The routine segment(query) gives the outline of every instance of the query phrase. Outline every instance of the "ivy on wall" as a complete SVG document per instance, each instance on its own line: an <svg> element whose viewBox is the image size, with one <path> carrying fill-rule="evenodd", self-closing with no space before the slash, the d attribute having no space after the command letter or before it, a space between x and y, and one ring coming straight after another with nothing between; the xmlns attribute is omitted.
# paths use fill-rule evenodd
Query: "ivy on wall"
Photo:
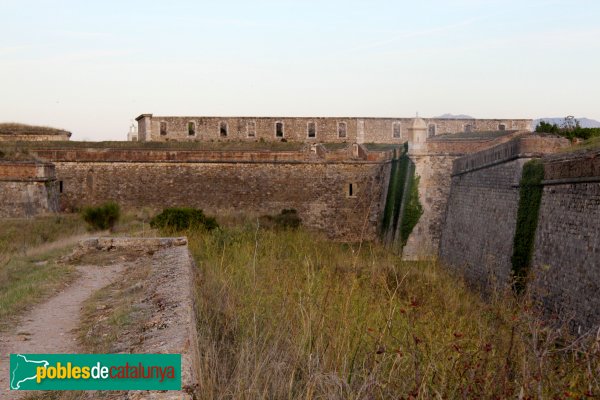
<svg viewBox="0 0 600 400"><path fill-rule="evenodd" d="M412 173L410 180L409 196L407 200L401 222L401 234L402 246L405 246L408 238L423 213L423 208L419 200L418 188L420 177Z"/></svg>
<svg viewBox="0 0 600 400"><path fill-rule="evenodd" d="M405 144L403 154L397 159L393 160L391 168L389 185L388 190L381 228L381 234L387 244L396 247L393 243L398 243L402 244L395 249L398 251L406 244L408 238L424 211L419 200L418 191L419 177L414 175L414 166L407 154L407 144Z"/></svg>
<svg viewBox="0 0 600 400"><path fill-rule="evenodd" d="M390 177L385 207L383 217L382 228L381 232L384 237L389 232L393 233L396 229L398 221L403 197L406 173L410 161L407 155L407 144L406 142L400 156L392 161Z"/></svg>
<svg viewBox="0 0 600 400"><path fill-rule="evenodd" d="M542 162L538 158L527 162L523 167L522 175L520 183L520 193L518 210L517 215L517 222L513 246L513 254L511 258L512 270L515 281L515 289L517 293L522 293L526 286L526 281L530 268L539 213L543 189L541 183L544 177L544 170Z"/></svg>

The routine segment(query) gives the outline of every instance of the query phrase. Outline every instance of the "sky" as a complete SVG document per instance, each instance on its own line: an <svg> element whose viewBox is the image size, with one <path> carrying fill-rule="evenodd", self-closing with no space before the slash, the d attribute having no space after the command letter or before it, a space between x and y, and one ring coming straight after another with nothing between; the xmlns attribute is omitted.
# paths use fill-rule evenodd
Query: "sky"
<svg viewBox="0 0 600 400"><path fill-rule="evenodd" d="M600 119L600 1L594 0L438 0L404 1L357 0L155 1L53 1L0 0L0 122L17 122L58 127L73 132L72 140L125 140L130 123L140 114L203 116L315 116L410 117L416 114L429 118L446 113L467 114L477 118L525 118L574 116Z"/></svg>

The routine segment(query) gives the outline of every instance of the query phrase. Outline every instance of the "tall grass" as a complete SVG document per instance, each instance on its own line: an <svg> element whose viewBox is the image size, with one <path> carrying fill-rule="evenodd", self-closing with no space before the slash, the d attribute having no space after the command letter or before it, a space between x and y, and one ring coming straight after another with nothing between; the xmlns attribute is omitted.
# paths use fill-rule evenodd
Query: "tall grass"
<svg viewBox="0 0 600 400"><path fill-rule="evenodd" d="M26 219L4 219L1 221L0 236L0 268L2 264L2 256L7 257L12 254L17 253L24 253L33 247L58 240L70 236L80 234L85 232L85 227L83 222L79 215L73 214L64 214L60 215L39 217Z"/></svg>
<svg viewBox="0 0 600 400"><path fill-rule="evenodd" d="M199 343L201 366L199 393L206 399L323 399L434 398L566 398L570 396L600 395L600 339L588 337L575 342L564 332L544 325L530 306L516 303L510 295L500 294L486 302L435 263L403 263L393 255L373 244L352 245L334 244L306 231L270 231L248 226L210 232L189 232L190 247L200 270L198 289Z"/></svg>

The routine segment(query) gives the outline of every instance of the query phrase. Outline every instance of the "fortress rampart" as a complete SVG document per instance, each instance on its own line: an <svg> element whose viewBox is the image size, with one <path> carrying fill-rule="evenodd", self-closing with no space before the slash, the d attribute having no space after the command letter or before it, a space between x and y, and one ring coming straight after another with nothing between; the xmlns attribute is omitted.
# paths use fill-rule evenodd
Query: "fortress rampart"
<svg viewBox="0 0 600 400"><path fill-rule="evenodd" d="M127 209L146 207L157 209L169 206L190 206L202 208L209 213L258 215L278 213L287 208L296 208L306 227L324 232L333 240L375 240L389 173L391 152L370 152L361 146L351 146L335 151L310 146L300 151L188 151L97 149L45 149L31 150L36 156L53 163L62 189L60 207L64 210L75 210L81 207L114 200Z"/></svg>
<svg viewBox="0 0 600 400"><path fill-rule="evenodd" d="M478 153L458 159L454 162L451 189L441 237L440 254L442 261L457 269L472 283L482 288L505 287L511 282L513 275L512 256L520 198L520 183L523 166L527 161L537 157L542 161L544 172L543 189L529 275L528 287L549 313L556 313L576 327L588 328L600 324L600 243L600 154L600 150L583 150L569 153L556 151L568 145L565 139L532 136L512 141Z"/></svg>
<svg viewBox="0 0 600 400"><path fill-rule="evenodd" d="M54 164L29 161L0 161L0 218L7 217L30 217L40 214L58 212L58 196L59 188L56 180Z"/></svg>

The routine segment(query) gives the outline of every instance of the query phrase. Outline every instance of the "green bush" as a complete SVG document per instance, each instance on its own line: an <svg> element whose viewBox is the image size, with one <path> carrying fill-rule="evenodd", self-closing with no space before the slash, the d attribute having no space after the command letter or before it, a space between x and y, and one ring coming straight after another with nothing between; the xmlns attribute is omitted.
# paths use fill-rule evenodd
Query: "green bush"
<svg viewBox="0 0 600 400"><path fill-rule="evenodd" d="M82 215L85 222L89 224L92 229L101 230L112 229L120 217L120 208L118 204L114 202L108 202L100 206L84 208Z"/></svg>
<svg viewBox="0 0 600 400"><path fill-rule="evenodd" d="M557 134L572 140L576 138L585 140L596 137L600 137L600 128L584 128L580 126L579 121L575 120L575 126L568 126L565 119L565 122L561 128L556 124L552 124L541 120L535 129L535 133L546 133Z"/></svg>
<svg viewBox="0 0 600 400"><path fill-rule="evenodd" d="M301 219L298 215L296 209L283 209L280 214L272 216L268 215L261 216L260 221L262 226L273 228L288 229L296 229L300 227L301 223Z"/></svg>
<svg viewBox="0 0 600 400"><path fill-rule="evenodd" d="M198 228L203 228L209 231L219 227L215 219L216 218L206 216L201 209L181 207L176 207L172 208L166 208L159 214L150 221L151 228L172 229L176 231Z"/></svg>

